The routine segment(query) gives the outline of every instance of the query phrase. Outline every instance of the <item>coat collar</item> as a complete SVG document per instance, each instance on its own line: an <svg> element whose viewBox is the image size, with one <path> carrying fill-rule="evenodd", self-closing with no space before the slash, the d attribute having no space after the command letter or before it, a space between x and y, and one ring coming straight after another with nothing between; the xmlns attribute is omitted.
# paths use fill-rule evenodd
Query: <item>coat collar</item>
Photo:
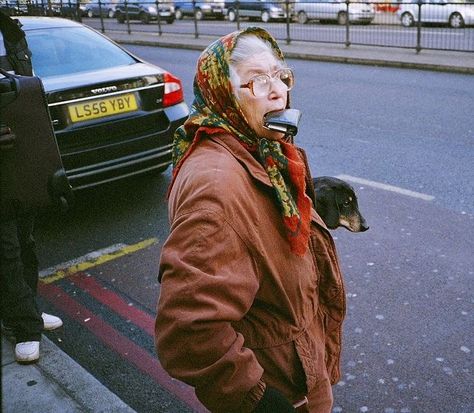
<svg viewBox="0 0 474 413"><path fill-rule="evenodd" d="M272 185L268 176L268 175L262 166L231 134L225 133L217 133L209 136L209 139L223 147L233 155L246 169L252 177L268 187L272 188ZM311 220L329 232L325 224L317 213L313 207L311 213Z"/></svg>
<svg viewBox="0 0 474 413"><path fill-rule="evenodd" d="M270 180L267 173L262 166L251 154L251 153L242 146L237 139L230 134L226 133L220 133L209 136L209 139L223 147L231 153L246 169L253 178L267 186L272 187Z"/></svg>

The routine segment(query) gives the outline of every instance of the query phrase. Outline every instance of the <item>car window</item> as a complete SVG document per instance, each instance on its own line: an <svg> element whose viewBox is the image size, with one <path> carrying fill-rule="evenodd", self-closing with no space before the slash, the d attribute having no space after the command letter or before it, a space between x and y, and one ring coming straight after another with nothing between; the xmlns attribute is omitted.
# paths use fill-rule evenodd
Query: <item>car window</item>
<svg viewBox="0 0 474 413"><path fill-rule="evenodd" d="M60 28L32 30L27 32L27 41L32 54L32 60L35 74L41 77L45 77L104 69L112 67L132 64L137 61L117 46L89 29L79 27L77 28Z"/></svg>

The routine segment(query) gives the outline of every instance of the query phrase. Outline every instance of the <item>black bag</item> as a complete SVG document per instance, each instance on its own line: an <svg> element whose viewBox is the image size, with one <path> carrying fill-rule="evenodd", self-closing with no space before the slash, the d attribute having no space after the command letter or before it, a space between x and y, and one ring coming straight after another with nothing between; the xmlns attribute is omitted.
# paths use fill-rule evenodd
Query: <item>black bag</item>
<svg viewBox="0 0 474 413"><path fill-rule="evenodd" d="M0 195L2 204L12 201L18 202L25 207L41 208L56 204L65 210L72 201L72 190L67 178L62 162L54 133L43 87L41 80L37 77L23 76L14 75L0 69L0 119L2 134L0 138Z"/></svg>

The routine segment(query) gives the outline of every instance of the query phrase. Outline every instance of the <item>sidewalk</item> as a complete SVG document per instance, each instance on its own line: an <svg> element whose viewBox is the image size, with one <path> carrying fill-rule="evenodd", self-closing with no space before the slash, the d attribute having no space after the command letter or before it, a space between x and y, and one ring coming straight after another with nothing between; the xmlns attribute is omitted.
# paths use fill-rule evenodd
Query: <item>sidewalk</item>
<svg viewBox="0 0 474 413"><path fill-rule="evenodd" d="M66 413L88 412L133 413L134 411L47 338L43 336L41 347L41 359L37 364L25 366L17 364L14 359L13 345L2 336L1 340L2 354L2 412L7 413ZM401 49L374 47L352 46L348 48L338 45L323 45L310 43L292 42L289 46L280 40L280 45L287 58L297 58L324 61L442 71L458 73L474 74L474 53L432 51L424 50L418 54L412 49ZM201 36L196 40L194 36L164 34L160 37L156 34L115 32L108 31L107 36L120 43L127 44L136 44L201 50L217 37Z"/></svg>
<svg viewBox="0 0 474 413"><path fill-rule="evenodd" d="M20 365L14 361L14 346L3 335L1 339L2 357L2 401L1 412L6 413L73 413L92 412L115 413L134 413L134 411L78 364L63 352L45 336L42 337L41 346L41 357L38 364Z"/></svg>
<svg viewBox="0 0 474 413"><path fill-rule="evenodd" d="M389 47L363 46L353 45L349 47L337 44L322 44L296 41L292 41L289 45L280 39L279 44L286 58L296 58L319 61L369 65L439 71L470 74L474 74L474 53L431 50L422 50L419 54L413 49L408 49ZM192 35L181 35L164 33L160 36L155 33L140 32L129 34L125 32L107 31L106 35L118 43L176 48L202 50L219 36L200 35L197 39Z"/></svg>

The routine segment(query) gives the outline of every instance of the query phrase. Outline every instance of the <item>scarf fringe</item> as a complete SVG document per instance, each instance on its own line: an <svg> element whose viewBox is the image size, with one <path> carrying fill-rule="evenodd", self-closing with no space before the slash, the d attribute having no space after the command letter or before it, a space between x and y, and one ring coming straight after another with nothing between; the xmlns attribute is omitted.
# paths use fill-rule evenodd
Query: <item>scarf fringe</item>
<svg viewBox="0 0 474 413"><path fill-rule="evenodd" d="M285 226L288 231L288 236L292 252L299 256L303 256L307 250L309 242L311 211L311 200L306 194L305 165L293 144L281 142L282 151L288 160L288 171L290 180L296 188L296 203L299 213L299 217L295 216L291 217L284 217Z"/></svg>

